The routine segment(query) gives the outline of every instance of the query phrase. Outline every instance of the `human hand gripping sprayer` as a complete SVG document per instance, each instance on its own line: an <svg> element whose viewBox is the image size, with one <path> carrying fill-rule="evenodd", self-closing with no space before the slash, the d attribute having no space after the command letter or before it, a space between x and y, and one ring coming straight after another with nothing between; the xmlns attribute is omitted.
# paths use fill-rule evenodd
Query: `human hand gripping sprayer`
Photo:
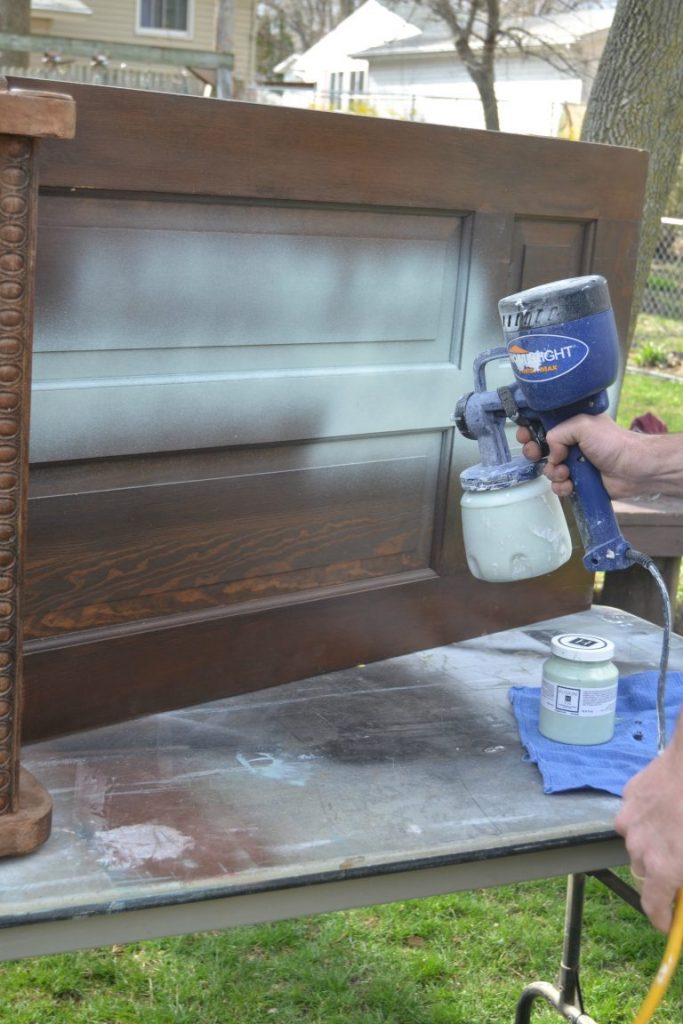
<svg viewBox="0 0 683 1024"><path fill-rule="evenodd" d="M509 295L498 303L506 346L483 351L474 361L475 390L458 398L454 418L461 435L478 441L481 462L461 472L463 536L469 569L479 579L502 582L526 579L556 570L570 558L572 545L560 502L542 471L542 463L511 456L505 433L506 418L527 427L545 452L546 431L578 413L598 414L608 410L607 389L617 377L619 354L617 332L605 278L593 275L562 280ZM665 744L664 693L671 615L667 589L651 559L630 547L621 533L610 500L598 471L574 445L566 459L574 489L570 500L584 549L584 564L589 571L615 571L641 563L657 580L665 607L665 629L657 705L660 748ZM497 358L509 360L516 380L508 385L487 391L485 367Z"/></svg>
<svg viewBox="0 0 683 1024"><path fill-rule="evenodd" d="M462 436L478 441L481 461L461 473L463 534L468 565L473 575L483 580L502 582L531 578L558 569L571 555L571 541L559 499L541 472L542 463L511 456L505 433L506 418L527 427L547 456L546 431L579 413L594 415L608 410L607 389L617 377L619 353L617 332L605 278L593 275L562 280L503 297L498 304L506 346L483 351L474 361L474 391L459 397L453 419ZM584 549L583 563L590 572L626 569L636 563L646 567L658 583L664 609L664 628L657 696L658 742L660 753L665 744L665 691L671 624L671 611L667 588L651 558L631 548L621 532L600 474L576 446L571 447L566 461L574 488L570 501ZM496 359L509 359L515 379L511 384L487 391L485 367ZM676 920L671 936L683 931L683 892L678 896ZM669 955L670 978L682 944L674 958ZM660 980L657 1002L667 985ZM644 1003L638 1022L646 1020Z"/></svg>
<svg viewBox="0 0 683 1024"><path fill-rule="evenodd" d="M479 441L481 462L461 473L463 530L468 564L475 577L498 582L530 578L556 569L571 557L571 542L561 506L546 478L539 474L542 466L521 456L511 458L505 434L505 418L526 426L543 447L546 430L579 413L597 414L608 409L607 389L617 377L619 352L616 328L605 279L595 276L568 279L521 292L500 300L499 307L506 346L485 351L474 363L475 391L459 398L454 418L462 435ZM574 445L567 461L574 486L573 509L585 551L584 563L591 572L628 568L633 562L628 544L622 535L599 473ZM486 391L485 368L491 361L509 358L515 378L511 385Z"/></svg>

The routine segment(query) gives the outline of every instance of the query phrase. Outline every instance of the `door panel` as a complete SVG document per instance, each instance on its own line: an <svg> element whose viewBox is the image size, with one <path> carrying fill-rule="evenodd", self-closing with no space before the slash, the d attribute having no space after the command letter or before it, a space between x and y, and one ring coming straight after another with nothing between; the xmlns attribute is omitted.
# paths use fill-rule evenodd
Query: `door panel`
<svg viewBox="0 0 683 1024"><path fill-rule="evenodd" d="M25 631L29 637L47 637L157 617L221 611L237 614L242 606L273 607L330 587L352 589L429 571L442 435L428 432L416 434L253 449L207 451L193 457L158 456L152 459L106 462L94 479L85 466L37 470L31 521L31 556L26 575Z"/></svg>
<svg viewBox="0 0 683 1024"><path fill-rule="evenodd" d="M41 242L37 279L40 301L36 311L35 351L104 351L247 346L356 344L416 342L447 355L449 320L440 317L452 313L461 218L449 212L439 216L415 213L332 210L299 204L276 206L210 202L93 199L48 196L41 203ZM435 354L416 349L419 358ZM357 359L364 362L365 351L360 348Z"/></svg>
<svg viewBox="0 0 683 1024"><path fill-rule="evenodd" d="M528 288L547 282L590 272L591 250L594 222L571 221L518 218L514 226L513 256L510 267L510 293L523 288Z"/></svg>
<svg viewBox="0 0 683 1024"><path fill-rule="evenodd" d="M316 674L586 607L592 586L578 556L551 577L499 587L475 581L466 570L459 521L459 471L478 459L476 445L454 434L452 414L458 394L472 389L472 361L479 350L501 344L496 301L511 290L596 269L609 278L618 324L626 326L646 165L642 153L572 144L572 174L566 173L566 142L86 87L68 87L78 101L78 136L73 144L42 144L27 566L23 615L26 640L24 736L35 738ZM490 375L505 382L510 369L499 365Z"/></svg>
<svg viewBox="0 0 683 1024"><path fill-rule="evenodd" d="M443 386L441 371L450 359L460 252L459 217L217 204L135 201L50 196L42 203L37 288L31 458L36 462L309 438L442 425L452 403L452 386Z"/></svg>

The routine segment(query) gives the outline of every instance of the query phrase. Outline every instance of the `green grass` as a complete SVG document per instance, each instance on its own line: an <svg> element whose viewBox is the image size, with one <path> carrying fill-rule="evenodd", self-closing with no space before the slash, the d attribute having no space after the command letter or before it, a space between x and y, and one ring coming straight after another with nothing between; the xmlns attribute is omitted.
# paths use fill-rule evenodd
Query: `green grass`
<svg viewBox="0 0 683 1024"><path fill-rule="evenodd" d="M658 316L654 314L641 313L638 318L635 333L634 343L638 343L641 338L658 338L669 337L681 339L681 322L675 319Z"/></svg>
<svg viewBox="0 0 683 1024"><path fill-rule="evenodd" d="M515 1004L523 987L532 980L555 981L561 956L564 903L564 879L543 881L238 929L21 961L0 966L0 1024L266 1024L496 1024L513 1021ZM592 879L588 883L582 961L582 984L587 1012L602 1024L630 1023L657 969L665 941L647 922ZM627 427L635 416L651 410L674 431L683 431L683 383L627 373L617 419ZM683 999L682 971L656 1015L656 1024L680 1024ZM540 1003L533 1016L534 1024L548 1024L562 1019ZM662 328L659 321L646 329Z"/></svg>
<svg viewBox="0 0 683 1024"><path fill-rule="evenodd" d="M683 378L674 380L660 378L648 375L627 372L622 386L617 413L617 420L622 426L629 427L634 418L649 411L660 418L671 432L683 431Z"/></svg>
<svg viewBox="0 0 683 1024"><path fill-rule="evenodd" d="M669 351L674 353L683 351L683 321L649 314L641 314L638 318L634 340L634 348L649 343L660 345Z"/></svg>
<svg viewBox="0 0 683 1024"><path fill-rule="evenodd" d="M325 915L292 921L17 962L0 967L2 994L1 1024L261 1024L479 1024L511 1021L521 988L532 980L555 981L562 948L564 879L551 880ZM581 982L588 1012L602 1024L623 1024L631 1020L658 966L664 940L647 922L596 882L588 880ZM675 978L666 1002L657 1013L657 1024L680 1024L683 977ZM539 1024L560 1019L540 1006L533 1018Z"/></svg>

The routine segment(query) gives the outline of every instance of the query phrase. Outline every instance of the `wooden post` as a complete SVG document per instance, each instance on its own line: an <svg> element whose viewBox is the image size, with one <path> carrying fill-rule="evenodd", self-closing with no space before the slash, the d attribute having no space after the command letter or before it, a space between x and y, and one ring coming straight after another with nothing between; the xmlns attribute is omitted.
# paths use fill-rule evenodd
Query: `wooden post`
<svg viewBox="0 0 683 1024"><path fill-rule="evenodd" d="M22 653L21 602L26 522L34 280L38 191L36 155L38 137L72 138L75 133L75 105L71 97L53 93L8 88L6 80L0 78L0 856L29 853L44 842L50 834L52 804L48 793L34 777L20 767L20 736L22 693Z"/></svg>

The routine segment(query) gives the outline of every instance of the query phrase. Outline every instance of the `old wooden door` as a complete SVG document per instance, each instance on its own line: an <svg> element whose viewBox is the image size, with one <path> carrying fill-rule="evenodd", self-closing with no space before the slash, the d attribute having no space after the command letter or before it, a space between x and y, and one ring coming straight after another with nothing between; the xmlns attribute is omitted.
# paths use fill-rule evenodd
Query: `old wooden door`
<svg viewBox="0 0 683 1024"><path fill-rule="evenodd" d="M474 581L464 566L458 515L458 471L477 458L474 444L454 436L451 417L457 396L470 388L474 353L500 342L496 300L520 287L595 270L608 276L619 325L626 326L645 168L644 154L561 141L88 87L67 87L77 100L77 141L42 148L31 439L32 476L24 612L26 647L25 737L35 737L300 678L573 610L589 603L590 580L577 559L545 579L500 587Z"/></svg>

